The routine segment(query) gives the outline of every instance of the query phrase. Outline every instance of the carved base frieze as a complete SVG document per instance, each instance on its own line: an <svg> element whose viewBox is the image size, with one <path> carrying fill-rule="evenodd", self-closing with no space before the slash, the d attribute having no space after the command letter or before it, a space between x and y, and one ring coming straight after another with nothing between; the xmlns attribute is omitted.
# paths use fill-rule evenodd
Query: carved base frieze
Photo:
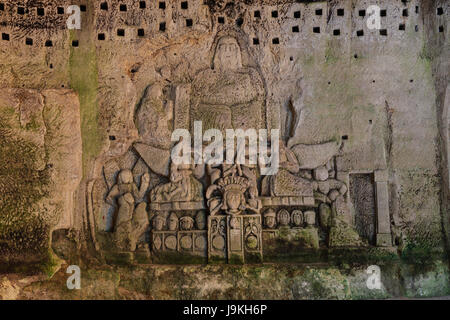
<svg viewBox="0 0 450 320"><path fill-rule="evenodd" d="M256 214L254 215L224 215L210 216L208 220L208 261L227 263L244 263L248 260L255 262L262 262L262 235L261 216Z"/></svg>

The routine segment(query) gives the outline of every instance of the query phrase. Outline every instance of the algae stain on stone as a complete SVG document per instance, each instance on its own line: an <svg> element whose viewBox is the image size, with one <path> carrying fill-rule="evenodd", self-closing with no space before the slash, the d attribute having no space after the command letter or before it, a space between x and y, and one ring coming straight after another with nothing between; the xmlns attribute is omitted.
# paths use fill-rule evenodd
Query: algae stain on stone
<svg viewBox="0 0 450 320"><path fill-rule="evenodd" d="M80 46L75 49L72 46L70 50L69 67L69 75L71 88L77 92L79 97L81 125L82 149L83 177L85 177L89 162L98 155L101 149L103 135L98 126L99 112L97 99L98 79L97 59L95 47L92 43L88 43L84 46ZM71 30L70 37L71 42L75 33Z"/></svg>

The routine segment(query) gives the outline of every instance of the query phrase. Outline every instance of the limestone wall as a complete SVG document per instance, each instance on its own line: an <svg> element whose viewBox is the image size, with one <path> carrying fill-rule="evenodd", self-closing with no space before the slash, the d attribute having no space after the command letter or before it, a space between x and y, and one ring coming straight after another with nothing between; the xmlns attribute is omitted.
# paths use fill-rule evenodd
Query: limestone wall
<svg viewBox="0 0 450 320"><path fill-rule="evenodd" d="M0 1L0 88L30 88L38 95L51 90L77 95L80 111L83 179L73 200L67 200L59 226L93 231L101 224L102 215L89 216L89 197L93 197L94 204L105 196L105 187L94 188L93 196L89 193L94 179L104 179L102 168L107 161L123 155L138 137L134 119L135 110L147 87L155 83L190 83L200 70L211 65L211 49L219 35L231 34L239 40L245 64L256 68L263 78L271 113L267 115L268 126L281 128L283 137L291 139L292 143L315 144L332 140L343 141L342 153L336 162L339 169L348 173L371 173L377 170L388 170L390 218L394 244L401 249L443 250L445 221L449 219L440 182L448 166L439 165L443 147L449 140L438 143L440 117L438 95L445 91L449 64L442 63L439 75L434 70L437 59L448 62L448 24L449 6L447 1L313 1L254 1L238 2L190 0L184 1L44 1L41 6L29 1ZM370 4L377 4L386 13L381 18L381 30L369 30L365 24L369 13L363 12ZM67 12L61 13L70 4L81 4L81 30L68 30L66 26ZM4 217L13 214L3 207L0 223L6 223ZM72 165L63 161L67 166L57 170L68 170ZM74 164L82 157L77 155Z"/></svg>

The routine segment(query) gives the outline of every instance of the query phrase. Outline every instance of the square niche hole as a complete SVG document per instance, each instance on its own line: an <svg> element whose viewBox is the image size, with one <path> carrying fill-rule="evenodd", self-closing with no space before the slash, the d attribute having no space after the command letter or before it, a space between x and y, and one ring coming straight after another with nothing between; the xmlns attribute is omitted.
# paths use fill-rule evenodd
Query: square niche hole
<svg viewBox="0 0 450 320"><path fill-rule="evenodd" d="M27 45L31 45L29 46L33 45L33 39L29 38L26 38L25 40L25 44Z"/></svg>
<svg viewBox="0 0 450 320"><path fill-rule="evenodd" d="M364 35L364 31L362 30L358 30L356 33L356 34L358 37L362 37Z"/></svg>
<svg viewBox="0 0 450 320"><path fill-rule="evenodd" d="M253 45L259 45L259 43L260 43L258 38L253 38Z"/></svg>
<svg viewBox="0 0 450 320"><path fill-rule="evenodd" d="M323 10L321 9L317 9L316 8L315 13L317 16L322 16L323 12Z"/></svg>
<svg viewBox="0 0 450 320"><path fill-rule="evenodd" d="M335 36L339 36L340 34L340 29L336 29L334 30L333 31L333 35Z"/></svg>
<svg viewBox="0 0 450 320"><path fill-rule="evenodd" d="M159 2L159 9L165 10L166 8L166 3L164 2Z"/></svg>
<svg viewBox="0 0 450 320"><path fill-rule="evenodd" d="M186 27L192 27L193 25L193 20L191 19L186 19Z"/></svg>
<svg viewBox="0 0 450 320"><path fill-rule="evenodd" d="M164 32L166 29L166 24L165 22L161 22L159 25L159 31Z"/></svg>
<svg viewBox="0 0 450 320"><path fill-rule="evenodd" d="M140 1L139 4L139 8L141 9L145 9L146 7L146 2L144 1Z"/></svg>
<svg viewBox="0 0 450 320"><path fill-rule="evenodd" d="M294 18L298 19L302 16L301 15L300 11L295 11L294 14Z"/></svg>
<svg viewBox="0 0 450 320"><path fill-rule="evenodd" d="M299 32L299 26L293 26L292 28L292 32L297 33Z"/></svg>
<svg viewBox="0 0 450 320"><path fill-rule="evenodd" d="M358 14L360 17L365 17L366 13L366 11L364 10L360 10L359 9Z"/></svg>
<svg viewBox="0 0 450 320"><path fill-rule="evenodd" d="M105 40L105 34L103 33L99 33L98 36L98 40Z"/></svg>
<svg viewBox="0 0 450 320"><path fill-rule="evenodd" d="M139 37L143 37L145 34L144 29L139 29L137 30L137 34Z"/></svg>
<svg viewBox="0 0 450 320"><path fill-rule="evenodd" d="M273 18L277 18L278 16L278 11L275 10L271 12L272 19Z"/></svg>
<svg viewBox="0 0 450 320"><path fill-rule="evenodd" d="M437 15L443 15L444 11L442 7L438 7L440 8L437 8Z"/></svg>
<svg viewBox="0 0 450 320"><path fill-rule="evenodd" d="M403 9L402 14L403 17L408 17L408 9Z"/></svg>
<svg viewBox="0 0 450 320"><path fill-rule="evenodd" d="M259 10L255 10L257 11L254 11L254 17L256 18L260 18L261 16L261 14Z"/></svg>
<svg viewBox="0 0 450 320"><path fill-rule="evenodd" d="M313 27L313 33L320 33L320 27Z"/></svg>
<svg viewBox="0 0 450 320"><path fill-rule="evenodd" d="M72 47L78 47L79 45L79 41L77 40L73 40L72 43Z"/></svg>
<svg viewBox="0 0 450 320"><path fill-rule="evenodd" d="M86 12L86 5L80 5L80 11L82 12Z"/></svg>
<svg viewBox="0 0 450 320"><path fill-rule="evenodd" d="M279 38L275 37L277 38L273 38L272 40L272 44L277 45L280 43Z"/></svg>
<svg viewBox="0 0 450 320"><path fill-rule="evenodd" d="M123 29L117 29L117 35L121 37L125 36L125 30Z"/></svg>
<svg viewBox="0 0 450 320"><path fill-rule="evenodd" d="M223 17L218 17L218 23L223 24L225 23L225 18Z"/></svg>
<svg viewBox="0 0 450 320"><path fill-rule="evenodd" d="M25 11L24 7L18 7L17 9L17 13L21 15L24 15Z"/></svg>
<svg viewBox="0 0 450 320"><path fill-rule="evenodd" d="M45 14L44 8L37 8L37 15L40 16L44 16Z"/></svg>
<svg viewBox="0 0 450 320"><path fill-rule="evenodd" d="M387 11L388 10L384 9L380 11L380 15L381 17L385 17L387 15Z"/></svg>
<svg viewBox="0 0 450 320"><path fill-rule="evenodd" d="M9 41L10 37L9 38L9 34L5 33L2 33L2 40Z"/></svg>
<svg viewBox="0 0 450 320"><path fill-rule="evenodd" d="M120 4L119 9L119 10L123 12L127 11L127 7L126 4Z"/></svg>
<svg viewBox="0 0 450 320"><path fill-rule="evenodd" d="M344 9L340 8L341 9L337 9L337 15L340 16L344 16Z"/></svg>
<svg viewBox="0 0 450 320"><path fill-rule="evenodd" d="M100 9L103 10L108 10L108 6L107 2L104 2L100 4Z"/></svg>
<svg viewBox="0 0 450 320"><path fill-rule="evenodd" d="M399 27L400 32L401 31L405 31L405 24L400 24Z"/></svg>
<svg viewBox="0 0 450 320"><path fill-rule="evenodd" d="M0 11L4 11L5 9L4 3L0 3Z"/></svg>
<svg viewBox="0 0 450 320"><path fill-rule="evenodd" d="M188 2L187 1L183 1L182 3L181 1L181 9L186 10L188 9Z"/></svg>
<svg viewBox="0 0 450 320"><path fill-rule="evenodd" d="M57 14L64 14L64 8L62 7L57 7Z"/></svg>
<svg viewBox="0 0 450 320"><path fill-rule="evenodd" d="M385 36L387 36L387 29L380 29L380 35Z"/></svg>
<svg viewBox="0 0 450 320"><path fill-rule="evenodd" d="M53 45L52 41L51 40L47 40L45 43L45 46L48 47L52 47Z"/></svg>
<svg viewBox="0 0 450 320"><path fill-rule="evenodd" d="M442 26L443 25L439 26L439 30L438 28L439 32L444 32L444 27Z"/></svg>

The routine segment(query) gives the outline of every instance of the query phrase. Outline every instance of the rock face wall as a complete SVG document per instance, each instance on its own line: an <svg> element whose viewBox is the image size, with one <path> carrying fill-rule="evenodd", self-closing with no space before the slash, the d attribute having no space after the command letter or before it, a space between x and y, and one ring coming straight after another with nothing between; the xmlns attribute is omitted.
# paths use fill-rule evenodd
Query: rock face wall
<svg viewBox="0 0 450 320"><path fill-rule="evenodd" d="M71 89L46 89L42 90L24 89L0 89L1 135L1 170L3 179L1 185L2 194L0 201L2 210L0 234L2 241L0 249L2 258L11 262L24 260L28 262L38 261L46 256L49 245L50 231L55 228L70 228L75 224L73 212L74 204L74 194L81 181L81 141L79 111L79 104L77 96Z"/></svg>
<svg viewBox="0 0 450 320"><path fill-rule="evenodd" d="M50 233L57 239L68 230L79 231L81 241L107 261L184 261L204 262L205 257L248 259L248 253L269 259L298 257L305 249L311 262L320 252L335 247L386 247L406 257L445 253L450 228L448 166L448 25L449 6L446 1L234 1L74 1L15 2L0 0L0 119L1 123L0 244L1 259L20 262L32 256L41 259L49 247ZM232 183L226 180L226 167L201 173L173 167L169 160L172 130L179 128L193 129L193 120L202 120L205 126L280 129L281 146L286 156L286 172L266 181L253 167L239 171ZM245 212L235 221L226 217L237 212L217 206L225 198L230 184L245 185ZM381 29L372 30L366 25L372 3L381 7ZM67 30L70 4L80 5L81 29ZM180 172L189 191L178 198L169 192L177 191L171 173ZM358 187L352 189L352 177L362 176L373 194L366 196ZM235 48L237 58L229 60L220 48ZM52 248L66 259L71 257L57 242ZM231 249L245 244L247 249L233 253ZM235 230L242 230L241 238L233 236ZM228 227L221 235L221 222ZM235 239L226 246L220 242ZM247 225L256 230L246 233ZM154 253L165 250L163 257Z"/></svg>

